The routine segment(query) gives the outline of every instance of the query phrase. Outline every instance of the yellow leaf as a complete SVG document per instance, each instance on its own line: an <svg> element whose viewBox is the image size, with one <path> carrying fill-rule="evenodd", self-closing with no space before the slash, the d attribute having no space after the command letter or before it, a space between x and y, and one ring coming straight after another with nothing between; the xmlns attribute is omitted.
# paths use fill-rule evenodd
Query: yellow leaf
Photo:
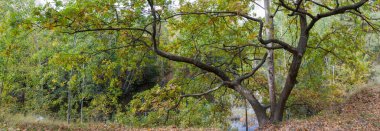
<svg viewBox="0 0 380 131"><path fill-rule="evenodd" d="M252 39L256 38L257 34L256 33L252 33L248 35L249 40L250 39Z"/></svg>

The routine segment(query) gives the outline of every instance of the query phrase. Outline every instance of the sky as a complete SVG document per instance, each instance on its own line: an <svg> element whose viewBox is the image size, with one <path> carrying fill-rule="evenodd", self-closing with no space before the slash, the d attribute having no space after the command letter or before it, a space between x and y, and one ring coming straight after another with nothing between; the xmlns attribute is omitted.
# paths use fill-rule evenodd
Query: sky
<svg viewBox="0 0 380 131"><path fill-rule="evenodd" d="M35 3L37 5L42 5L46 3L47 2L53 2L53 0L36 0Z"/></svg>
<svg viewBox="0 0 380 131"><path fill-rule="evenodd" d="M256 12L257 17L265 17L265 10L262 8L260 8L265 6L264 5L264 1L262 0L256 0L256 3L261 4L259 5L262 7L257 6L255 6L256 8L254 10L255 14Z"/></svg>

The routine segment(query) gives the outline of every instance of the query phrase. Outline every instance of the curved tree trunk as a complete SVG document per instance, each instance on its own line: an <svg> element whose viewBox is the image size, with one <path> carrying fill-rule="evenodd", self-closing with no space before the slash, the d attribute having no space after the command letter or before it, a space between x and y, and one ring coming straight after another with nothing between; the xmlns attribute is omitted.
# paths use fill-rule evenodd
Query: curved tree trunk
<svg viewBox="0 0 380 131"><path fill-rule="evenodd" d="M289 69L289 73L288 73L284 88L283 88L278 104L277 104L274 116L274 122L277 122L282 121L285 107L287 99L288 99L291 92L293 88L297 82L296 78L301 65L303 56L306 50L307 45L309 36L309 34L307 30L307 22L306 15L299 15L300 21L300 27L301 29L299 41L297 48L298 54L293 55L293 59L291 65Z"/></svg>
<svg viewBox="0 0 380 131"><path fill-rule="evenodd" d="M279 5L292 12L289 16L294 16L299 17L300 25L300 32L298 44L296 48L285 42L277 39L273 39L273 19L270 13L270 0L265 0L267 10L266 11L267 21L270 24L268 34L271 39L265 40L262 37L262 33L264 25L262 20L248 16L239 12L201 12L178 14L181 15L191 14L195 15L218 14L226 14L230 16L239 16L259 23L260 27L258 39L260 43L264 45L269 51L269 74L272 75L269 79L269 86L271 105L271 113L269 118L266 112L266 107L262 106L259 101L255 97L253 92L245 88L241 84L242 81L252 76L262 65L262 64L255 68L250 72L239 77L234 80L223 70L198 60L169 53L159 49L159 28L160 24L158 24L161 20L157 14L154 5L154 0L147 0L151 10L151 15L153 19L151 32L144 29L139 29L131 28L134 30L141 30L151 35L152 49L157 55L173 61L186 63L198 67L198 68L214 74L220 78L230 88L236 91L246 99L250 103L256 114L257 119L261 127L267 124L282 121L286 103L292 90L297 82L296 79L302 62L303 56L307 48L309 32L318 20L335 15L344 13L348 10L355 10L360 7L369 0L362 0L351 5L337 7L334 9L328 9L328 12L321 13L315 16L303 9L303 5L305 1L299 0L294 3L294 7L283 0L279 0ZM274 79L274 73L273 50L271 43L276 43L282 48L292 53L293 59L287 75L286 81L278 101L276 104L276 97ZM309 25L306 17L311 17ZM142 41L147 45L147 42Z"/></svg>
<svg viewBox="0 0 380 131"><path fill-rule="evenodd" d="M246 99L250 104L255 112L256 116L260 126L262 126L269 123L269 119L266 113L266 111L265 109L259 102L255 97L251 91L245 88L239 84L234 86L235 91L236 91Z"/></svg>

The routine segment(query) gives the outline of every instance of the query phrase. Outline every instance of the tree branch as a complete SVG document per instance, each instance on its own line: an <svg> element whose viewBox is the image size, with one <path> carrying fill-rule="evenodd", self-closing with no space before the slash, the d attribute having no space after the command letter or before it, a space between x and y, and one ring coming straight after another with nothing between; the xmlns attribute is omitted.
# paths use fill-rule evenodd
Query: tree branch
<svg viewBox="0 0 380 131"><path fill-rule="evenodd" d="M217 90L221 87L225 85L226 83L223 82L223 83L214 88L211 89L207 91L201 93L191 94L182 95L179 97L183 97L181 98L186 97L197 97L205 95Z"/></svg>
<svg viewBox="0 0 380 131"><path fill-rule="evenodd" d="M333 10L331 8L325 5L319 3L312 0L307 0L305 1L309 1L318 6L320 6L329 10Z"/></svg>
<svg viewBox="0 0 380 131"><path fill-rule="evenodd" d="M348 12L353 14L359 17L363 20L374 30L378 32L380 32L380 31L376 26L376 25L371 22L368 17L364 16L364 15L357 12L351 11L352 10L348 11Z"/></svg>
<svg viewBox="0 0 380 131"><path fill-rule="evenodd" d="M218 76L224 81L230 81L230 78L221 70L220 69L207 64L203 63L200 61L193 59L176 55L168 53L163 51L158 48L159 43L159 40L157 40L157 22L159 22L161 20L157 17L153 2L152 0L147 0L151 9L152 17L153 15L152 30L152 37L153 49L158 55L173 61L182 62L186 63L191 64L199 68L213 73Z"/></svg>
<svg viewBox="0 0 380 131"><path fill-rule="evenodd" d="M297 4L296 5L295 11L291 12L293 13L289 15L291 16L295 15L296 11L298 11L301 5L303 0L298 0Z"/></svg>
<svg viewBox="0 0 380 131"><path fill-rule="evenodd" d="M286 4L284 0L278 0L281 2L278 4L289 10L295 12L302 14L304 14L312 18L313 19L316 17L306 11L297 9L295 9L292 7Z"/></svg>
<svg viewBox="0 0 380 131"><path fill-rule="evenodd" d="M284 48L286 50L291 53L295 55L299 55L299 54L296 48L295 48L289 44L283 41L276 39L271 39L267 40L259 39L259 40L262 44L266 45L270 43L274 43L278 44Z"/></svg>
<svg viewBox="0 0 380 131"><path fill-rule="evenodd" d="M364 4L369 1L367 0L362 0L358 2L350 5L344 6L340 6L334 9L330 9L330 11L323 13L317 14L317 16L313 19L312 20L309 24L306 31L309 32L313 27L317 21L323 18L324 18L338 14L340 14L344 13L349 10L356 10L360 7L364 5ZM327 9L329 9L328 7Z"/></svg>
<svg viewBox="0 0 380 131"><path fill-rule="evenodd" d="M260 63L254 68L253 68L251 72L247 73L242 76L241 76L236 79L236 83L242 83L240 82L250 77L255 74L255 73L265 62L268 54L266 53L263 57Z"/></svg>
<svg viewBox="0 0 380 131"><path fill-rule="evenodd" d="M265 9L265 8L254 0L251 0L251 2L252 2L256 5L263 9Z"/></svg>
<svg viewBox="0 0 380 131"><path fill-rule="evenodd" d="M149 31L145 29L139 28L114 28L110 27L112 28L100 28L92 29L78 30L71 32L62 32L65 33L74 34L84 32L88 32L103 31L115 31L128 30L132 30L145 32L149 34L150 35L151 35L153 34Z"/></svg>
<svg viewBox="0 0 380 131"><path fill-rule="evenodd" d="M276 39L271 39L265 40L264 41L262 33L263 34L264 23L261 19L255 18L239 12L227 11L221 11L217 12L184 12L176 14L173 15L166 18L165 19L165 20L176 17L176 16L191 15L213 15L217 16L221 14L224 14L230 16L239 16L259 23L259 31L257 39L258 39L261 44L266 45L270 43L274 43L278 44L284 48L286 50L293 54L298 54L297 50L289 44L283 41Z"/></svg>

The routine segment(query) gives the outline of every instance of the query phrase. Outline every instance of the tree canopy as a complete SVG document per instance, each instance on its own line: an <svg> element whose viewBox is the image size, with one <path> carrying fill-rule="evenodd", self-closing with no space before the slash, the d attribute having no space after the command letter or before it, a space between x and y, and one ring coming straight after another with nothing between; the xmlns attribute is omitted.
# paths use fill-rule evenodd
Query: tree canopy
<svg viewBox="0 0 380 131"><path fill-rule="evenodd" d="M378 14L380 1L358 0L280 0L266 1L265 6L254 0L74 0L55 0L42 5L36 5L34 0L12 0L8 3L0 1L0 13L3 17L0 21L0 79L1 83L0 96L0 104L13 112L31 113L40 114L46 112L51 116L69 121L113 121L130 125L143 126L177 125L184 126L207 126L211 124L225 128L229 124L226 120L230 115L230 108L247 101L253 109L260 126L279 122L285 119L284 115L294 117L315 114L332 104L341 102L344 93L359 84L367 83L371 73L370 68L373 60L377 58L379 38L378 33L379 29Z"/></svg>

